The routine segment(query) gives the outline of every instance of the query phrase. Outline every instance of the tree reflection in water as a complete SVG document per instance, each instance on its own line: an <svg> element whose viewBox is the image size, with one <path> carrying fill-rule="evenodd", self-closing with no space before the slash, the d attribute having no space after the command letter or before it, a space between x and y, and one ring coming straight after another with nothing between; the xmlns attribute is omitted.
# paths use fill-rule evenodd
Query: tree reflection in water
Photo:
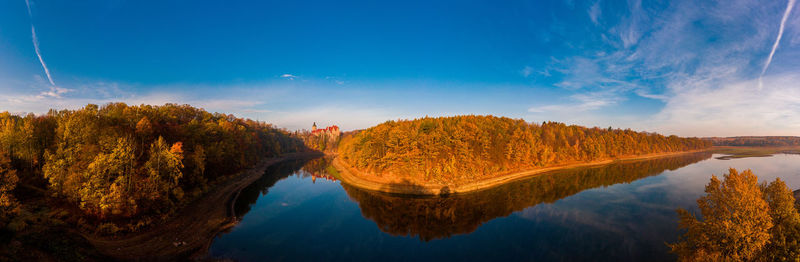
<svg viewBox="0 0 800 262"><path fill-rule="evenodd" d="M375 222L383 232L398 236L416 236L425 241L473 232L482 224L496 218L507 216L514 212L543 203L551 203L589 189L623 183L629 183L643 178L660 174L667 170L674 170L710 158L712 153L702 152L671 157L647 160L627 161L596 167L563 170L541 175L474 193L436 197L413 197L368 191L342 184L349 197L358 203L363 216Z"/></svg>
<svg viewBox="0 0 800 262"><path fill-rule="evenodd" d="M259 196L266 195L271 187L281 180L295 174L301 177L312 177L312 179L321 178L331 180L335 180L339 173L333 167L331 163L332 159L328 157L321 157L313 159L304 159L285 161L271 166L266 169L263 176L243 189L234 202L234 212L237 217L241 217L245 214L250 211L251 207L258 200Z"/></svg>

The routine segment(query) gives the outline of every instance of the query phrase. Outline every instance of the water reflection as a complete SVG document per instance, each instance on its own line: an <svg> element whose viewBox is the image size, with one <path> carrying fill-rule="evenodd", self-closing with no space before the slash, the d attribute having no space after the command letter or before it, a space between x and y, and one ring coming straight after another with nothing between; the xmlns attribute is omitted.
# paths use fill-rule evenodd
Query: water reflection
<svg viewBox="0 0 800 262"><path fill-rule="evenodd" d="M534 177L476 193L432 198L414 198L364 191L344 185L336 179L338 173L329 166L330 160L323 158L285 162L272 167L257 181L242 191L235 204L235 214L241 218L239 224L218 236L209 249L209 257L234 259L238 261L418 261L554 260L565 261L616 261L625 260L667 261L675 260L664 243L677 240L678 235L675 208L693 209L712 173L721 174L729 167L754 169L760 176L770 180L779 175L793 188L800 186L800 160L780 156L755 159L715 160L707 152L654 160L618 163L599 167L568 170Z"/></svg>
<svg viewBox="0 0 800 262"><path fill-rule="evenodd" d="M234 212L235 216L240 217L250 211L251 207L261 195L266 195L273 186L279 181L291 175L305 165L308 160L291 160L269 166L262 177L246 187L240 192L234 203Z"/></svg>
<svg viewBox="0 0 800 262"><path fill-rule="evenodd" d="M604 187L621 183L629 183L639 179L660 174L667 170L674 170L710 158L712 153L696 153L672 157L639 161L621 162L599 167L566 170L538 176L482 191L469 194L440 197L414 198L406 196L392 195L363 190L344 184L342 185L348 196L358 203L363 216L375 222L382 231L397 236L414 236L425 241L473 232L482 224L495 218L508 216L514 212L543 203L551 203L591 188Z"/></svg>
<svg viewBox="0 0 800 262"><path fill-rule="evenodd" d="M312 183L316 183L316 179L323 179L329 181L337 181L338 172L333 167L331 163L332 159L323 157L323 158L293 160L282 162L268 167L263 176L253 183L244 188L240 193L234 203L234 213L237 217L241 217L245 214L250 211L252 205L257 201L260 196L268 194L270 189L279 181L288 177L294 174L302 178L312 177Z"/></svg>

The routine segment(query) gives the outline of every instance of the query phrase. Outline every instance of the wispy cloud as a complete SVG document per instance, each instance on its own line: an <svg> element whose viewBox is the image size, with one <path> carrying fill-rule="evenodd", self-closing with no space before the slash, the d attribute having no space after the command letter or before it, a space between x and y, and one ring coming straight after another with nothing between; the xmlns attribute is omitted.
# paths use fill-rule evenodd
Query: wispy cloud
<svg viewBox="0 0 800 262"><path fill-rule="evenodd" d="M525 66L521 71L520 69L520 73L522 76L527 78L528 77L533 73L533 68L529 66Z"/></svg>
<svg viewBox="0 0 800 262"><path fill-rule="evenodd" d="M663 110L649 121L649 125L656 126L665 132L676 133L684 133L705 136L730 136L748 134L779 135L797 135L797 130L800 130L800 119L797 114L800 110L800 89L797 85L800 81L800 75L792 74L787 74L776 76L767 76L763 78L764 87L761 91L752 88L757 80L734 81L720 85L704 86L697 86L687 89L671 98ZM791 133L784 133L788 130L795 130Z"/></svg>
<svg viewBox="0 0 800 262"><path fill-rule="evenodd" d="M51 85L55 86L56 85L48 68L42 56L37 35L36 30L32 22L31 23L31 28L32 40L34 47L35 52L45 73L47 78ZM27 0L25 1L29 17L32 21L33 18L30 2L31 1Z"/></svg>
<svg viewBox="0 0 800 262"><path fill-rule="evenodd" d="M562 104L556 104L532 107L528 109L528 112L535 113L550 113L554 112L563 113L575 113L595 110L614 105L625 99L612 92L594 92L592 93L581 93L570 96L570 102Z"/></svg>
<svg viewBox="0 0 800 262"><path fill-rule="evenodd" d="M763 83L762 79L772 60L776 50L778 47L784 32L786 22L792 10L796 0L788 0L787 6L785 10L782 18L780 24L778 34L767 59L765 63L758 81L758 85L759 89L763 89Z"/></svg>
<svg viewBox="0 0 800 262"><path fill-rule="evenodd" d="M655 127L658 132L690 136L717 135L793 135L800 129L798 86L800 75L796 70L784 70L775 77L764 75L768 66L796 66L796 63L784 62L798 59L800 53L788 48L780 54L787 57L779 63L773 59L783 33L794 33L800 24L787 23L796 0L790 1L787 5L748 0L733 0L729 2L700 2L679 0L666 5L629 1L629 15L616 19L608 15L600 26L608 26L607 31L601 31L587 37L601 42L582 45L589 47L572 55L553 58L549 68L554 73L555 85L571 93L566 103L530 107L528 111L536 114L561 112L561 118L593 121L584 117L588 113L605 108L624 107L629 100L612 98L637 96L659 101L654 113L642 113L622 125L634 127ZM581 101L575 94L595 94L599 92L606 94L593 100ZM773 47L766 64L759 63L768 41ZM781 17L780 29L773 21ZM591 14L595 5L591 4L586 9ZM764 91L758 94L756 86ZM775 31L779 33L776 40Z"/></svg>
<svg viewBox="0 0 800 262"><path fill-rule="evenodd" d="M40 98L50 97L55 98L62 98L61 95L69 92L72 91L71 89L63 88L55 86L51 86L49 90L41 92L37 97Z"/></svg>
<svg viewBox="0 0 800 262"><path fill-rule="evenodd" d="M594 23L594 24L599 25L599 20L598 20L600 16L602 11L600 7L600 2L599 0L593 4L590 8L588 12L590 20Z"/></svg>
<svg viewBox="0 0 800 262"><path fill-rule="evenodd" d="M286 73L288 74L284 74L279 77L285 78L291 80L293 80L298 77L297 76L290 74Z"/></svg>
<svg viewBox="0 0 800 262"><path fill-rule="evenodd" d="M50 85L37 75L33 82L0 82L0 111L9 109L20 112L44 113L51 109L74 109L82 107L89 103L102 105L111 102L122 102L135 105L140 104L160 105L168 103L187 104L206 109L211 112L233 113L248 117L256 117L265 113L271 112L266 105L269 101L273 101L272 96L279 91L259 89L255 87L225 86L219 89L225 91L211 94L201 90L197 85L193 92L182 91L174 86L160 86L148 88L152 91L142 91L140 86L128 85L105 81L77 83L75 89L69 89ZM18 88L27 84L28 88Z"/></svg>
<svg viewBox="0 0 800 262"><path fill-rule="evenodd" d="M348 82L344 80L339 77L329 76L325 76L324 79L330 81L331 81L337 85L343 85L347 83Z"/></svg>

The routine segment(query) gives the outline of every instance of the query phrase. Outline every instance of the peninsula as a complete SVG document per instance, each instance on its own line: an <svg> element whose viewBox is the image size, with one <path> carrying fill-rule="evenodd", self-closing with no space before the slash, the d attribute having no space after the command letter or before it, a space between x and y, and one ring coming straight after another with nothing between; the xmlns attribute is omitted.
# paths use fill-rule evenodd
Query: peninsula
<svg viewBox="0 0 800 262"><path fill-rule="evenodd" d="M484 189L545 172L568 168L605 164L620 160L653 158L705 150L711 148L711 142L695 138L684 138L653 133L607 128L590 128L553 122L529 123L522 120L491 116L466 115L460 116L391 121L345 136L339 144L339 155L334 162L344 182L360 188L391 193L426 195L461 193Z"/></svg>

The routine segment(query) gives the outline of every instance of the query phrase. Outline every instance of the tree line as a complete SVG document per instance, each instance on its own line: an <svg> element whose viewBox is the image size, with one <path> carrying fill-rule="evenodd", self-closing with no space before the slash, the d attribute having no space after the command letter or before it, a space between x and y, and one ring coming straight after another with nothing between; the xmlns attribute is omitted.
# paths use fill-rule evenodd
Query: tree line
<svg viewBox="0 0 800 262"><path fill-rule="evenodd" d="M709 140L716 146L800 146L800 137L792 136L743 136L741 137L716 137L704 138L705 140Z"/></svg>
<svg viewBox="0 0 800 262"><path fill-rule="evenodd" d="M143 105L131 106L121 103L110 103L103 106L90 104L78 110L50 110L47 114L18 116L5 112L0 114L0 205L5 221L20 207L14 193L17 182L45 189L47 194L77 206L87 215L101 220L168 213L181 204L204 193L213 181L253 165L259 158L307 150L302 141L289 132L265 123L207 111L187 105L167 104L160 106Z"/></svg>
<svg viewBox="0 0 800 262"><path fill-rule="evenodd" d="M685 138L610 128L590 128L554 122L530 123L520 119L490 116L466 115L450 117L424 118L409 120L389 121L341 139L339 151L343 160L359 170L380 175L389 175L415 182L455 183L505 174L517 171L556 165L654 153L676 152L708 148L712 143L696 138Z"/></svg>

